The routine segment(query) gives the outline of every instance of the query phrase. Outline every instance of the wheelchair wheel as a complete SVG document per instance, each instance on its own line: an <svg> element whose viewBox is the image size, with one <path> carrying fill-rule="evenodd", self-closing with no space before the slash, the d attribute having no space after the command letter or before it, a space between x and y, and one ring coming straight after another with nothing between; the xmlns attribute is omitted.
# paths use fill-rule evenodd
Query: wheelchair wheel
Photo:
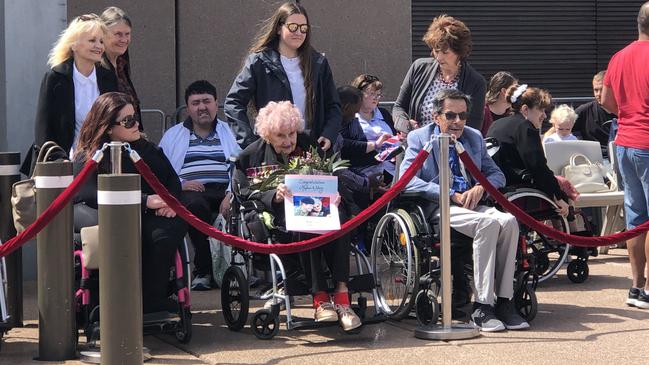
<svg viewBox="0 0 649 365"><path fill-rule="evenodd" d="M223 277L221 292L221 304L224 318L229 329L235 331L241 330L244 326L247 320L250 300L249 293L248 282L244 274L240 268L236 266L231 266L226 271Z"/></svg>
<svg viewBox="0 0 649 365"><path fill-rule="evenodd" d="M437 323L441 312L440 305L434 292L430 289L419 290L416 298L415 311L417 320L419 324L425 326Z"/></svg>
<svg viewBox="0 0 649 365"><path fill-rule="evenodd" d="M569 263L567 269L567 275L570 281L574 283L582 283L586 281L589 275L589 268L588 264L586 260L582 258L577 258Z"/></svg>
<svg viewBox="0 0 649 365"><path fill-rule="evenodd" d="M183 308L181 304L180 313L180 321L179 326L175 333L176 338L180 343L185 344L190 343L192 336L192 329L191 316L192 318L191 312L189 308Z"/></svg>
<svg viewBox="0 0 649 365"><path fill-rule="evenodd" d="M565 262L569 254L570 245L551 239L521 224L520 231L525 238L527 243L527 254L534 256L534 270L538 277L538 283L542 282L554 276ZM509 200L524 210L536 219L549 226L566 233L570 233L568 223L566 217L561 216L555 212L556 205L552 200L539 191L534 189L521 189L507 195Z"/></svg>
<svg viewBox="0 0 649 365"><path fill-rule="evenodd" d="M253 333L256 337L260 339L267 340L272 339L279 331L279 316L273 316L270 310L265 309L261 309L256 312L253 317L251 322L251 326Z"/></svg>
<svg viewBox="0 0 649 365"><path fill-rule="evenodd" d="M522 283L517 289L514 294L514 302L515 306L519 313L527 322L531 322L535 317L538 311L538 301L534 290L530 284Z"/></svg>
<svg viewBox="0 0 649 365"><path fill-rule="evenodd" d="M371 251L371 261L372 271L375 276L378 297L376 298L380 310L392 319L401 319L408 315L415 303L420 275L419 254L417 249L411 239L412 235L405 220L402 215L396 212L390 212L380 219L373 237Z"/></svg>

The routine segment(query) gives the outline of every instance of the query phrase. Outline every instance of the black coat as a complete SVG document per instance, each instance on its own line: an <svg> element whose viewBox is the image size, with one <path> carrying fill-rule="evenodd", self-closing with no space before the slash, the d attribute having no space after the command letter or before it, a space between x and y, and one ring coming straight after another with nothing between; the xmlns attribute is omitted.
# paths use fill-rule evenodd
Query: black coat
<svg viewBox="0 0 649 365"><path fill-rule="evenodd" d="M140 121L139 126L139 130L142 131L145 129L142 122L140 101L132 81L131 78L130 62L130 58L128 50L123 54L117 58L122 59L126 62L125 70L126 81L129 85L133 93L129 93L128 90L123 90L119 87L119 83L117 80L118 91L126 93L130 95L134 100L134 107L136 115L138 116ZM117 79L117 72L115 68L110 61L104 52L104 62L102 62L100 67L105 68L116 75Z"/></svg>
<svg viewBox="0 0 649 365"><path fill-rule="evenodd" d="M355 167L360 166L371 166L380 163L374 158L378 152L374 151L367 153L367 147L368 141L357 118L356 118L342 126L341 135L343 138L343 146L341 152L341 156L342 158L350 161L350 165ZM392 117L388 111L383 108L379 108L384 120L391 130L394 136L396 133Z"/></svg>
<svg viewBox="0 0 649 365"><path fill-rule="evenodd" d="M401 86L399 94L395 102L392 112L396 129L407 133L410 129L409 119L421 121L421 105L427 92L435 77L439 68L438 62L433 58L421 58L414 61L407 73ZM467 125L476 129L480 130L483 122L486 90L486 82L483 76L473 69L468 62L464 61L461 67L458 84L458 90L471 97L471 108Z"/></svg>
<svg viewBox="0 0 649 365"><path fill-rule="evenodd" d="M505 175L508 186L517 185L529 185L544 192L551 198L568 200L566 194L562 191L554 174L548 167L541 141L539 130L519 113L494 121L488 131L487 137L497 138L500 146L493 159ZM531 176L531 182L526 176Z"/></svg>
<svg viewBox="0 0 649 365"><path fill-rule="evenodd" d="M40 89L35 124L35 136L34 145L40 146L47 141L54 141L66 152L70 150L74 142L75 124L75 102L73 72L73 58L53 67L44 74ZM117 79L114 73L98 65L94 68L96 69L97 83L100 94L114 91L118 91ZM24 174L29 174L33 154L31 150L27 154L21 170Z"/></svg>
<svg viewBox="0 0 649 365"><path fill-rule="evenodd" d="M162 150L153 143L144 139L140 139L130 143L131 148L137 152L171 194L177 198L181 195L181 186L179 178ZM74 199L74 203L83 203L93 208L97 209L97 178L98 174L110 173L110 150L107 150L97 170L88 179ZM122 152L122 173L139 173L126 152ZM143 178L141 184L142 199L141 206L143 211L146 210L146 202L147 196L157 194ZM74 174L78 175L86 161L81 159L73 163Z"/></svg>
<svg viewBox="0 0 649 365"><path fill-rule="evenodd" d="M250 101L258 111L271 101L293 101L289 80L282 66L279 53L273 48L262 52L254 53L248 56L241 71L234 81L224 102L224 112L239 144L244 148L250 144L258 138L253 132L254 125L248 118L247 110ZM315 141L321 136L329 139L332 144L337 140L342 118L340 102L330 67L326 58L320 53L313 51L312 56L312 70L313 98L310 102L313 108L313 116L311 136Z"/></svg>

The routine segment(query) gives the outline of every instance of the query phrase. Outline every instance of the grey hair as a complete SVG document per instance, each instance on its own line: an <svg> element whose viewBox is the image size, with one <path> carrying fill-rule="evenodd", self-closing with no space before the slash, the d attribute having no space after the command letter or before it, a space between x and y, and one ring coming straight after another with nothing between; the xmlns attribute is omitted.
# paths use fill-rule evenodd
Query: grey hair
<svg viewBox="0 0 649 365"><path fill-rule="evenodd" d="M457 90L453 89L444 89L446 90L441 90L437 93L435 95L432 102L433 106L433 113L440 115L443 111L444 105L444 101L448 99L453 100L464 100L467 106L467 111L470 111L471 107L471 97Z"/></svg>
<svg viewBox="0 0 649 365"><path fill-rule="evenodd" d="M640 8L637 18L638 28L639 32L646 34L644 35L649 35L649 1L646 1Z"/></svg>

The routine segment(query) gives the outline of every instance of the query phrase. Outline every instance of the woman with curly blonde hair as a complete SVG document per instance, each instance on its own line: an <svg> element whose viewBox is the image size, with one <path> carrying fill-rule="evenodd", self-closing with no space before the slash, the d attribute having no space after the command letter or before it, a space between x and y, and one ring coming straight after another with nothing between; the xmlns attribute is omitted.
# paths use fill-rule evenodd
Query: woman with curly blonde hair
<svg viewBox="0 0 649 365"><path fill-rule="evenodd" d="M471 108L467 122L467 126L480 130L483 122L486 85L485 79L468 64L467 59L472 49L471 31L462 21L444 14L439 16L433 20L424 36L423 40L431 50L431 57L418 59L414 61L406 75L392 111L396 129L405 133L413 129L429 124L433 121L433 99L437 92L447 89L456 89L471 97Z"/></svg>
<svg viewBox="0 0 649 365"><path fill-rule="evenodd" d="M35 145L40 146L47 141L54 141L66 151L71 151L79 134L83 123L93 103L100 94L117 90L117 81L114 74L95 65L101 61L104 51L103 39L107 28L96 14L88 14L75 17L61 34L49 54L48 61L50 68L44 75L41 85L35 123ZM28 154L22 172L28 171L31 163L31 154Z"/></svg>

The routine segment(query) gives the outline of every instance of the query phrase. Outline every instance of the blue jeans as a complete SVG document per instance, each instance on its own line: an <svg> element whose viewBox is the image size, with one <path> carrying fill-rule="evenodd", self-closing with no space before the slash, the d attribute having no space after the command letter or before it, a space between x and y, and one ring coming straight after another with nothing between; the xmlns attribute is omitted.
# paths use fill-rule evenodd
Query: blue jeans
<svg viewBox="0 0 649 365"><path fill-rule="evenodd" d="M625 214L627 229L631 229L649 220L649 150L618 146L616 150L620 172L622 177L625 189L624 194Z"/></svg>

